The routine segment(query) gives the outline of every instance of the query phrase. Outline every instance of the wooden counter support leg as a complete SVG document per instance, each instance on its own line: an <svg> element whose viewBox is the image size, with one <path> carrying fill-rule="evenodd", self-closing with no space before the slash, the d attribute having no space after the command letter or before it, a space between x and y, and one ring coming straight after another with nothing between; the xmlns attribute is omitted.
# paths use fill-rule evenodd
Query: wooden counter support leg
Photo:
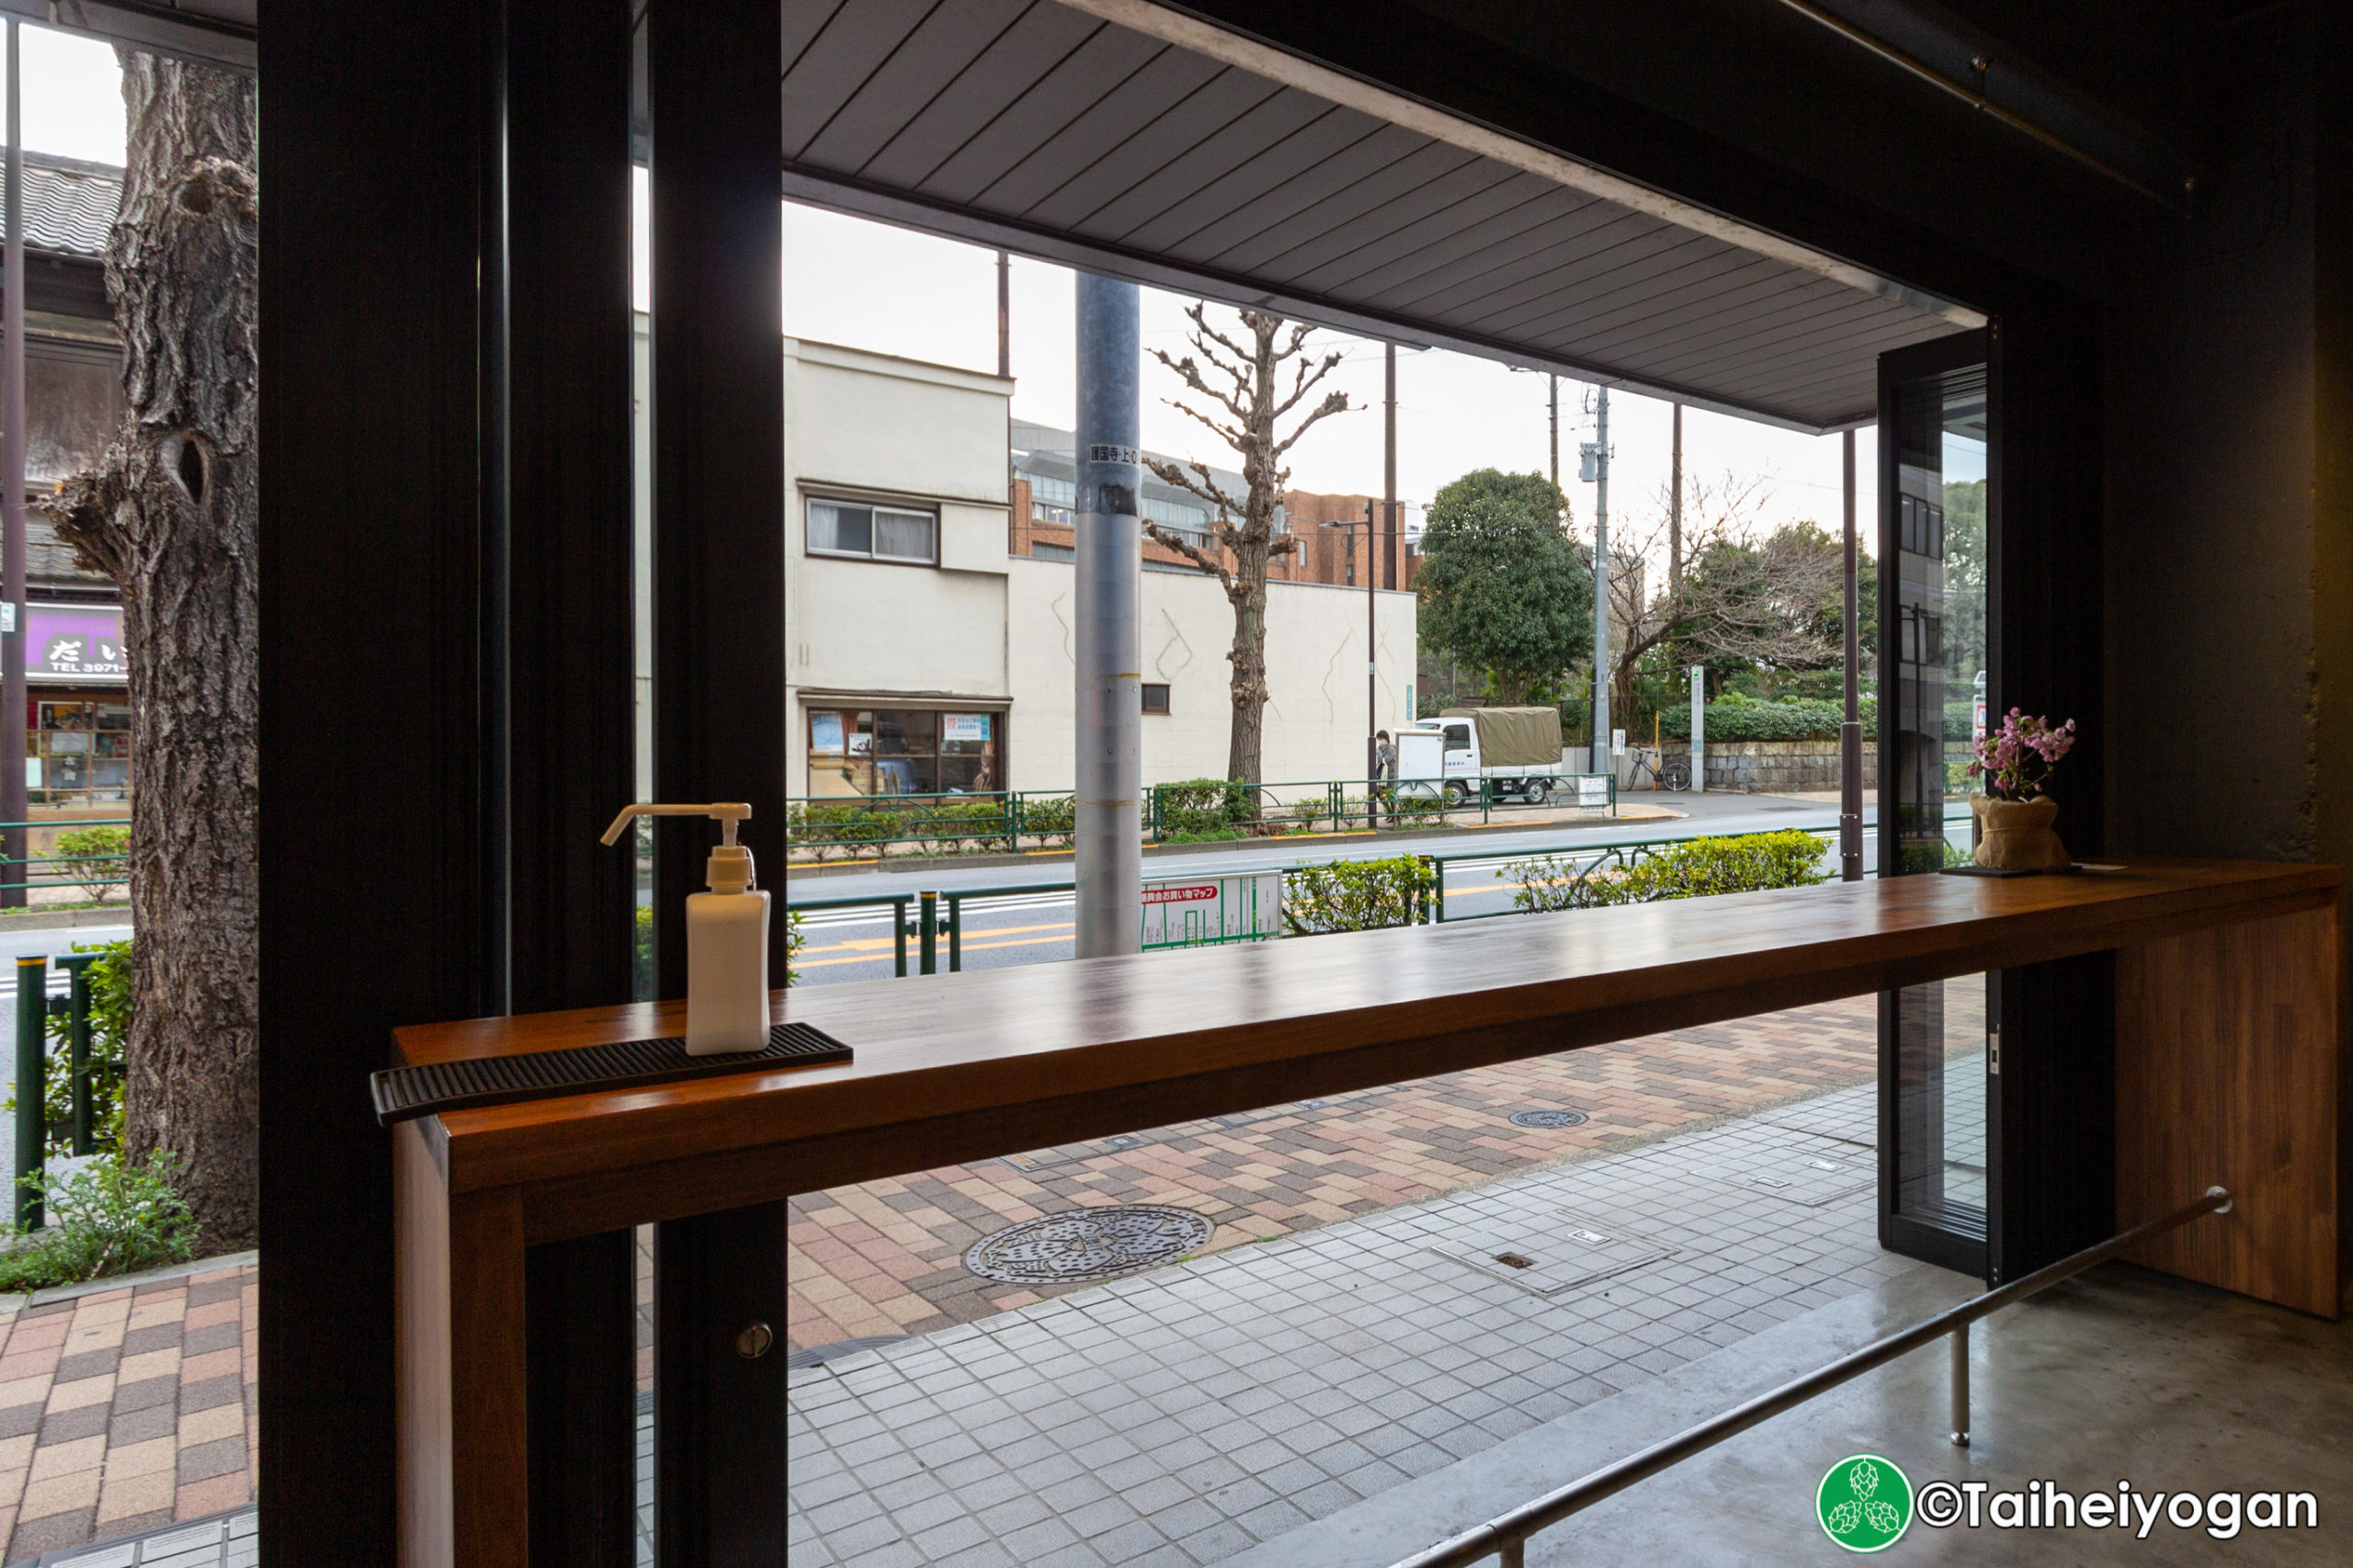
<svg viewBox="0 0 2353 1568"><path fill-rule="evenodd" d="M519 1197L511 1187L450 1197L419 1122L399 1128L395 1152L398 1387L400 1563L410 1568L528 1568L529 1477L526 1392L524 1248Z"/></svg>
<svg viewBox="0 0 2353 1568"><path fill-rule="evenodd" d="M2344 1072L2338 1021L2338 916L2332 908L2196 932L2118 951L2118 1226L2137 1224L2220 1182L2234 1196L2234 1212L2189 1226L2149 1244L2137 1259L2157 1269L2324 1316L2336 1317L2340 1302L2339 1093Z"/></svg>
<svg viewBox="0 0 2353 1568"><path fill-rule="evenodd" d="M787 1205L780 1200L665 1222L656 1227L656 1420L657 1560L666 1568L774 1568L784 1561L787 1451L785 1358Z"/></svg>

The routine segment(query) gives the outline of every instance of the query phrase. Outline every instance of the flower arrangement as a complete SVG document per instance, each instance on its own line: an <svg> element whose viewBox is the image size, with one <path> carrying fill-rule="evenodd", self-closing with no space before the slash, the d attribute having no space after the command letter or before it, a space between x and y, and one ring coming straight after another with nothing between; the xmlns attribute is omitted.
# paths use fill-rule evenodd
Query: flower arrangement
<svg viewBox="0 0 2353 1568"><path fill-rule="evenodd" d="M2025 801L2042 794L2044 781L2076 742L2076 724L2073 718L2054 727L2044 717L2025 715L2016 707L2010 710L1998 731L1978 737L1972 744L1973 759L1966 771L1972 778L1984 777L1988 795L2003 800Z"/></svg>

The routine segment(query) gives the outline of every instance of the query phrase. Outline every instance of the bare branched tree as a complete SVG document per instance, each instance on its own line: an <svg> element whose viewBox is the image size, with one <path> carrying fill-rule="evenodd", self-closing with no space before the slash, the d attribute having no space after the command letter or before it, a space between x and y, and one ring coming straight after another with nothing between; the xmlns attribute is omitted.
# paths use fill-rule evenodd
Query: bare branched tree
<svg viewBox="0 0 2353 1568"><path fill-rule="evenodd" d="M1344 357L1336 351L1315 357L1305 349L1310 326L1247 309L1238 313L1251 341L1247 346L1207 323L1205 305L1198 301L1187 311L1192 353L1179 358L1155 347L1154 357L1180 378L1199 403L1169 398L1169 403L1212 430L1240 456L1245 494L1236 498L1216 481L1206 463L1181 464L1146 460L1156 477L1201 499L1216 513L1211 532L1213 552L1155 523L1145 524L1147 535L1221 582L1234 612L1234 632L1230 651L1232 713L1228 778L1255 782L1262 778L1262 718L1268 698L1265 654L1267 567L1272 560L1300 549L1296 537L1276 538L1275 513L1290 478L1282 460L1306 431L1324 418L1351 409L1346 393L1330 390L1279 437L1278 424L1295 414Z"/></svg>
<svg viewBox="0 0 2353 1568"><path fill-rule="evenodd" d="M1611 700L1614 712L1633 711L1635 676L1643 656L1674 642L1700 661L1726 659L1774 668L1809 667L1834 658L1839 650L1823 630L1824 613L1840 601L1842 561L1837 545L1819 530L1800 525L1760 536L1756 517L1770 494L1762 478L1726 474L1717 481L1686 482L1679 569L1654 575L1669 540L1670 498L1662 491L1650 521L1621 531L1612 549L1611 616L1624 641L1614 652Z"/></svg>

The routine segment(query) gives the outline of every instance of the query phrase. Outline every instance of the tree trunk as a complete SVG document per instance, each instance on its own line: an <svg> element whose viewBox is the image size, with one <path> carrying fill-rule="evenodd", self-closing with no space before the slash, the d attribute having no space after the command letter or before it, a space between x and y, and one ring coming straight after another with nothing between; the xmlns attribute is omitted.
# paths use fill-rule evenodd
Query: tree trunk
<svg viewBox="0 0 2353 1568"><path fill-rule="evenodd" d="M150 55L123 55L129 131L124 201L106 262L115 320L127 346L125 419L97 470L68 481L50 506L64 540L121 588L134 753L130 869L135 930L133 1020L128 1048L126 1154L169 1154L209 1251L250 1247L256 1237L257 1128L257 253L256 96L252 79Z"/></svg>
<svg viewBox="0 0 2353 1568"><path fill-rule="evenodd" d="M1234 614L1234 632L1228 657L1232 665L1231 689L1232 709L1228 776L1229 781L1263 782L1263 712L1269 695L1265 657L1267 551L1265 542L1244 538L1237 551L1237 564L1227 591Z"/></svg>

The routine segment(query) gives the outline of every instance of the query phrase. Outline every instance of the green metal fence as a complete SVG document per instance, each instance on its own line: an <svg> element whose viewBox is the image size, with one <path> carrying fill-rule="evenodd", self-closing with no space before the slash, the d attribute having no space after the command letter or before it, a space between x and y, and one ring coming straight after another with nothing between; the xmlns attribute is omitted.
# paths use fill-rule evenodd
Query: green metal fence
<svg viewBox="0 0 2353 1568"><path fill-rule="evenodd" d="M39 955L21 956L16 961L17 1003L15 1162L17 1224L28 1229L40 1227L44 1218L41 1196L24 1179L43 1175L49 1134L46 1085L51 1043L48 1020L56 1016L67 1019L65 1048L70 1070L69 1104L70 1151L78 1157L95 1153L96 1074L104 1069L90 1061L92 986L86 971L99 953L61 955L55 961L70 977L66 994L53 997L49 992L49 958Z"/></svg>
<svg viewBox="0 0 2353 1568"><path fill-rule="evenodd" d="M1515 813L1574 812L1578 816L1604 820L1617 816L1616 781L1613 775L1564 773L1529 778L1325 780L1249 784L1211 780L1183 781L1153 786L1147 791L1146 827L1155 844L1488 824Z"/></svg>
<svg viewBox="0 0 2353 1568"><path fill-rule="evenodd" d="M59 855L11 857L0 852L0 892L80 886L103 903L102 888L128 887L128 854ZM64 834L90 828L130 827L130 818L64 822L0 823L0 835L16 832Z"/></svg>

